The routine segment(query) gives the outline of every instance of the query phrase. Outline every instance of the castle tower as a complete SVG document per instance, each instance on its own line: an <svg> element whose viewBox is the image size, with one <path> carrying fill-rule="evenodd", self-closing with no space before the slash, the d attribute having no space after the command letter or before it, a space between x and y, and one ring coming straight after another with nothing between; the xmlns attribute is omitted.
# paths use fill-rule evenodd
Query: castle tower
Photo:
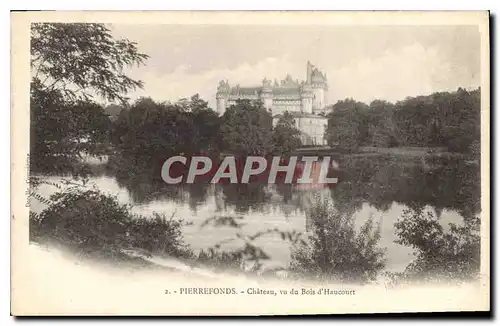
<svg viewBox="0 0 500 326"><path fill-rule="evenodd" d="M313 101L314 95L313 90L310 84L303 84L301 90L301 112L303 113L307 113L312 114L313 112Z"/></svg>
<svg viewBox="0 0 500 326"><path fill-rule="evenodd" d="M328 90L328 86L326 76L320 71L316 68L308 60L307 65L307 75L306 82L303 86L303 93L305 94L312 93L312 106L310 109L307 99L308 95L303 95L303 112L308 113L319 114L326 105L326 94Z"/></svg>
<svg viewBox="0 0 500 326"><path fill-rule="evenodd" d="M307 64L307 78L306 83L310 85L311 83L312 70L313 68L312 64L308 61Z"/></svg>
<svg viewBox="0 0 500 326"><path fill-rule="evenodd" d="M229 86L228 81L221 80L218 87L217 88L216 98L217 104L217 111L220 115L224 114L227 107L227 102L229 95L230 91L230 87Z"/></svg>
<svg viewBox="0 0 500 326"><path fill-rule="evenodd" d="M311 82L312 91L314 95L312 107L313 113L317 114L321 112L326 105L326 94L328 90L327 78L323 73L313 66L309 64L308 67L308 73L310 70L310 74L308 78Z"/></svg>
<svg viewBox="0 0 500 326"><path fill-rule="evenodd" d="M272 86L271 81L266 78L264 78L262 82L262 90L260 94L260 97L263 103L264 107L268 110L272 108L273 103L273 99Z"/></svg>

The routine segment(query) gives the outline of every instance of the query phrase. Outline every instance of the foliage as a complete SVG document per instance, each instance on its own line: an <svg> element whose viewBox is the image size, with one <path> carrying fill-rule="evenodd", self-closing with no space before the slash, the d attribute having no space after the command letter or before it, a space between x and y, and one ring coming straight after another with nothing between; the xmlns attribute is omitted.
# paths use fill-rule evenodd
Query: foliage
<svg viewBox="0 0 500 326"><path fill-rule="evenodd" d="M194 95L189 98L190 99L184 98L181 99L175 104L179 106L184 110L182 111L191 112L203 111L208 108L208 102L202 99L199 95L200 94L194 94Z"/></svg>
<svg viewBox="0 0 500 326"><path fill-rule="evenodd" d="M312 223L312 230L307 243L299 247L294 251L292 256L291 271L300 276L322 280L331 280L341 282L363 283L375 280L380 271L385 267L384 250L377 247L380 239L380 227L375 227L371 218L356 233L352 217L346 214L340 214L328 200L318 200L312 207L308 213L308 217Z"/></svg>
<svg viewBox="0 0 500 326"><path fill-rule="evenodd" d="M273 140L279 144L279 151L288 152L300 145L297 130L291 126L288 117L279 124L274 133L272 127L272 116L258 103L253 103L249 101L240 101L234 106L230 107L222 118L209 108L207 102L203 100L197 94L188 99L183 99L176 103L159 103L149 98L142 98L138 100L128 109L122 110L117 119L113 123L111 138L116 147L127 157L141 157L141 161L152 162L153 165L161 165L167 156L183 154L188 155L204 153L216 153L222 151L228 151L237 155L266 154L271 153L273 149Z"/></svg>
<svg viewBox="0 0 500 326"><path fill-rule="evenodd" d="M368 137L364 142L365 144L370 143L378 147L392 147L397 146L399 142L397 138L397 134L394 122L393 123L394 105L386 101L375 100L370 103L368 115Z"/></svg>
<svg viewBox="0 0 500 326"><path fill-rule="evenodd" d="M167 156L184 153L189 154L196 154L213 151L219 147L219 117L214 111L208 108L208 102L202 101L196 93L189 102L184 100L179 103L158 103L150 98L141 98L134 103L129 110L123 110L117 120L113 123L112 134L113 143L122 150L124 155L131 157L140 157L145 161L157 159L161 165Z"/></svg>
<svg viewBox="0 0 500 326"><path fill-rule="evenodd" d="M206 250L201 250L196 257L196 263L213 268L217 272L224 272L233 271L237 272L241 271L242 259L240 252L229 252L216 250L213 248L209 248Z"/></svg>
<svg viewBox="0 0 500 326"><path fill-rule="evenodd" d="M395 223L397 239L395 242L415 249L416 259L406 267L404 279L425 280L423 281L448 279L459 280L467 280L478 276L480 265L480 221L477 217L466 218L463 225L449 223L449 230L446 232L433 212L425 212L421 209L415 210L408 209L403 212L402 218Z"/></svg>
<svg viewBox="0 0 500 326"><path fill-rule="evenodd" d="M96 95L112 102L116 100L125 101L123 94L137 87L142 87L142 82L131 79L123 73L124 68L142 64L148 56L138 52L136 44L125 39L115 40L112 36L109 29L103 24L73 23L33 23L31 30L31 66L33 70L33 81L43 90L49 93L58 90L65 99L91 101Z"/></svg>
<svg viewBox="0 0 500 326"><path fill-rule="evenodd" d="M435 147L446 147L453 152L459 152L477 155L477 150L480 139L480 89L470 91L460 88L455 92L439 92L427 96L409 97L394 104L386 101L376 100L367 105L350 99L340 101L331 107L326 135L329 144L338 147L354 150L359 146L371 145L381 147L408 146Z"/></svg>
<svg viewBox="0 0 500 326"><path fill-rule="evenodd" d="M125 106L115 104L111 104L104 107L104 111L111 121L116 121L116 120L123 110L127 110L126 109L128 106L129 105Z"/></svg>
<svg viewBox="0 0 500 326"><path fill-rule="evenodd" d="M272 138L272 116L263 106L261 102L252 102L249 100L239 100L236 104L229 107L222 117L221 132L222 140L224 144L224 148L237 155L265 155L271 153L273 149Z"/></svg>
<svg viewBox="0 0 500 326"><path fill-rule="evenodd" d="M67 103L54 99L48 98L46 93L35 87L32 90L32 100L30 126L30 167L33 172L49 173L54 172L58 173L70 171L74 173L81 172L78 166L82 155L97 155L105 148L98 145L105 143L109 136L109 130L111 123L100 105L94 103L84 102Z"/></svg>
<svg viewBox="0 0 500 326"><path fill-rule="evenodd" d="M381 211L388 211L393 203L398 203L405 206L416 209L429 205L435 208L437 213L445 209L455 211L465 217L472 217L480 212L481 182L479 164L468 164L460 154L454 155L428 157L422 160L421 156L413 157L408 155L376 154L368 156L360 156L344 157L341 163L343 168L341 180L331 191L332 198L337 208L343 212L350 212L360 209L363 203L367 203Z"/></svg>
<svg viewBox="0 0 500 326"><path fill-rule="evenodd" d="M216 151L221 149L220 132L220 128L221 120L216 112L208 108L208 103L200 98L198 94L191 97L188 107L191 113L192 125L193 125L191 137L191 146L194 148L200 148L195 150L197 152L203 151L204 152L209 152Z"/></svg>
<svg viewBox="0 0 500 326"><path fill-rule="evenodd" d="M330 146L335 146L352 151L362 144L368 133L368 127L365 122L366 118L367 105L361 102L357 102L351 99L347 99L343 101L339 101L331 107L331 112L327 115L328 119L328 124L325 136L327 141Z"/></svg>
<svg viewBox="0 0 500 326"><path fill-rule="evenodd" d="M276 153L278 153L283 156L289 155L294 151L301 146L300 133L295 124L295 120L291 114L287 110L279 119L276 125L273 130L273 135L272 135L274 151Z"/></svg>
<svg viewBox="0 0 500 326"><path fill-rule="evenodd" d="M123 150L125 155L131 155L145 159L152 157L159 156L164 160L164 155L175 154L182 152L185 145L184 141L190 130L190 126L188 118L182 108L166 103L158 103L149 98L141 98L134 103L129 110L120 115L113 129L113 139L118 142L114 144ZM162 150L164 154L159 154Z"/></svg>
<svg viewBox="0 0 500 326"><path fill-rule="evenodd" d="M262 270L263 263L271 258L265 251L256 244L257 240L265 236L276 236L280 237L282 241L287 241L293 246L303 242L301 233L294 231L283 231L276 228L272 228L256 232L252 234L245 233L243 229L244 224L241 217L225 216L216 216L207 219L202 223L201 227L205 227L209 226L216 227L227 227L235 230L235 236L232 238L228 238L220 241L213 246L201 251L198 255L197 262L206 265L214 267L218 270L225 270L229 269L255 273ZM230 243L237 244L235 249L225 250L224 246Z"/></svg>
<svg viewBox="0 0 500 326"><path fill-rule="evenodd" d="M156 214L148 218L131 214L129 206L119 204L115 198L95 190L83 190L79 187L75 187L53 194L47 201L51 204L39 214L32 213L30 217L30 234L33 240L39 240L50 239L83 253L112 253L119 254L125 250L138 249L149 254L160 254L171 255L176 257L189 255L189 251L183 243L181 231L182 221L176 220Z"/></svg>
<svg viewBox="0 0 500 326"><path fill-rule="evenodd" d="M110 124L110 120L100 104L96 103L95 98L103 98L110 101L126 101L124 94L130 90L142 86L142 82L133 80L122 72L128 66L143 63L147 56L138 52L135 44L127 40L115 40L103 24L34 23L31 30L31 65L32 71L30 107L31 115L31 146L30 150L32 171L46 173L51 172L60 173L69 171L74 174L83 172L77 165L81 160L80 154L99 155L107 142Z"/></svg>
<svg viewBox="0 0 500 326"><path fill-rule="evenodd" d="M127 225L130 221L131 217L126 206L119 205L116 200L99 192L91 190L86 191L60 192L52 195L50 199L52 204L40 213L38 218L40 233L53 239L77 248L82 249L112 251L117 251L126 244L126 239Z"/></svg>
<svg viewBox="0 0 500 326"><path fill-rule="evenodd" d="M163 215L154 212L152 216L145 217L143 216L137 216L133 218L127 229L129 240L129 244L134 248L139 248L145 250L150 253L155 254L186 258L191 256L191 252L187 246L183 244L183 239L182 228L183 220L175 219L173 215L168 219Z"/></svg>

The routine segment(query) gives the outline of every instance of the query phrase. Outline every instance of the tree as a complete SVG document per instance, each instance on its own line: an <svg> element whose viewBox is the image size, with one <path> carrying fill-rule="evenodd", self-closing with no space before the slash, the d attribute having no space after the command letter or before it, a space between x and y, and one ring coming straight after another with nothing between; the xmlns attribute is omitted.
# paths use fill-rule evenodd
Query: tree
<svg viewBox="0 0 500 326"><path fill-rule="evenodd" d="M392 147L397 146L398 142L396 134L395 127L391 118L389 117L384 117L376 123L378 124L370 125L369 130L369 138L371 144L377 147Z"/></svg>
<svg viewBox="0 0 500 326"><path fill-rule="evenodd" d="M362 227L359 232L355 231L352 215L340 213L328 200L318 200L308 213L308 217L312 222L312 233L309 237L307 242L293 252L291 270L297 274L304 277L323 280L330 280L343 282L362 283L373 281L385 266L384 250L377 246L380 239L380 227L374 227L371 217Z"/></svg>
<svg viewBox="0 0 500 326"><path fill-rule="evenodd" d="M123 154L128 157L139 158L145 162L149 162L149 159L155 159L162 163L168 155L175 155L184 152L189 149L191 143L190 136L192 132L192 127L190 118L183 108L174 104L164 103L158 103L150 98L140 98L132 105L130 109L120 116L114 125L115 135L115 139L118 139L118 147L123 150Z"/></svg>
<svg viewBox="0 0 500 326"><path fill-rule="evenodd" d="M374 100L369 105L349 99L339 101L331 107L328 117L328 126L325 135L329 145L349 150L355 150L358 146L371 145L382 147L405 146L438 147L447 147L450 151L476 155L480 144L480 118L481 98L480 88L470 91L460 88L455 92L440 92L425 96L409 97L394 104L380 100Z"/></svg>
<svg viewBox="0 0 500 326"><path fill-rule="evenodd" d="M295 126L295 120L291 114L287 110L279 119L276 125L273 130L273 141L274 151L282 155L290 155L294 151L301 146L300 132Z"/></svg>
<svg viewBox="0 0 500 326"><path fill-rule="evenodd" d="M239 100L236 104L228 108L222 118L221 133L223 142L226 149L235 154L244 156L247 155L265 155L271 153L273 149L272 142L272 116L263 106L261 102L252 102L248 100Z"/></svg>
<svg viewBox="0 0 500 326"><path fill-rule="evenodd" d="M192 146L191 152L198 154L201 152L212 152L217 151L221 148L220 139L220 130L221 120L217 113L211 109L207 108L191 110L190 115L193 127L191 140Z"/></svg>
<svg viewBox="0 0 500 326"><path fill-rule="evenodd" d="M63 99L54 94L50 95L35 87L31 91L31 98L33 102L30 112L30 169L34 172L50 173L55 172L68 172L79 174L84 172L81 168L80 159L82 154L98 155L103 148L98 145L107 143L111 122L101 106L95 103L80 101L69 103L64 102Z"/></svg>
<svg viewBox="0 0 500 326"><path fill-rule="evenodd" d="M105 107L104 110L110 119L112 121L116 121L122 110L126 110L126 107L124 106L113 104L112 104Z"/></svg>
<svg viewBox="0 0 500 326"><path fill-rule="evenodd" d="M159 103L150 98L141 98L134 103L129 110L122 112L113 125L113 140L118 147L123 150L123 155L139 157L144 160L151 158L164 160L166 155L191 154L198 154L213 151L219 148L219 138L220 119L216 113L207 107L207 103L196 95L191 97L191 101L185 100L178 103Z"/></svg>
<svg viewBox="0 0 500 326"><path fill-rule="evenodd" d="M398 144L395 128L393 120L394 105L389 102L381 100L375 100L370 103L367 115L368 128L368 136L367 143L379 147L392 147Z"/></svg>
<svg viewBox="0 0 500 326"><path fill-rule="evenodd" d="M480 141L480 105L481 107L480 89L469 91L460 88L455 92L439 92L426 96L410 97L395 104L393 120L402 145L407 146L439 146L446 147L451 151L456 152L469 153L473 152L473 144Z"/></svg>
<svg viewBox="0 0 500 326"><path fill-rule="evenodd" d="M425 212L421 209L413 210L408 209L403 212L402 218L395 223L397 239L396 243L411 247L416 250L416 259L406 267L404 278L411 280L440 280L445 279L459 281L477 277L480 269L480 220L475 217L464 218L464 225L449 223L449 231L446 232L435 214L431 212Z"/></svg>
<svg viewBox="0 0 500 326"><path fill-rule="evenodd" d="M481 119L480 115L481 109L481 94L479 89L469 92L463 89L458 89L457 92L450 94L440 101L447 101L443 104L440 103L440 108L445 108L447 114L442 114L440 117L443 141L443 145L447 146L450 150L467 153L474 153L474 146L480 145L481 131Z"/></svg>
<svg viewBox="0 0 500 326"><path fill-rule="evenodd" d="M143 63L148 56L137 51L136 44L127 40L115 40L108 29L102 24L33 23L31 30L31 64L32 72L30 109L31 113L31 166L35 171L49 169L57 172L62 166L67 167L78 161L78 157L83 153L93 155L98 154L99 142L104 142L109 129L109 119L101 106L96 101L97 97L112 101L126 102L125 93L137 87L142 87L142 82L134 80L125 75L123 71L125 67Z"/></svg>
<svg viewBox="0 0 500 326"><path fill-rule="evenodd" d="M132 104L130 109L122 111L117 120L113 123L112 132L112 138L115 148L121 153L108 160L108 167L116 173L117 177L122 179L127 184L146 183L154 183L153 188L159 185L165 185L161 177L161 169L166 159L171 156L182 155L186 156L204 154L211 154L218 152L220 140L219 132L220 126L220 118L215 112L207 107L207 103L196 95L190 99L176 103L167 102L159 103L150 98L141 98ZM129 183L127 179L135 180Z"/></svg>
<svg viewBox="0 0 500 326"><path fill-rule="evenodd" d="M176 105L182 108L184 111L189 112L194 112L208 109L208 102L203 100L198 93L196 93L188 99L187 98L183 98L176 102Z"/></svg>
<svg viewBox="0 0 500 326"><path fill-rule="evenodd" d="M78 186L73 186L53 194L47 201L48 207L39 214L33 213L30 220L30 239L43 242L46 240L55 241L79 253L104 255L116 258L125 258L124 250L131 249L140 249L148 255L154 254L180 256L189 255L188 247L184 244L181 230L182 226L182 220L170 218L155 213L151 216L132 215L129 206L120 204L116 198L95 190L85 190Z"/></svg>
<svg viewBox="0 0 500 326"><path fill-rule="evenodd" d="M346 150L353 151L367 140L368 136L368 129L367 114L368 106L361 102L357 102L352 99L347 99L343 101L339 101L332 107L331 111L328 115L328 125L325 134L327 141L330 146L337 146Z"/></svg>
<svg viewBox="0 0 500 326"><path fill-rule="evenodd" d="M191 144L191 148L188 153L194 154L198 154L202 152L212 152L220 149L220 128L221 120L217 113L208 107L208 102L203 100L197 93L188 100L184 99L179 103L190 118L192 127L189 140Z"/></svg>
<svg viewBox="0 0 500 326"><path fill-rule="evenodd" d="M34 74L33 82L37 82L36 86L47 92L57 91L68 100L80 99L91 100L98 96L111 102L116 100L125 101L124 94L138 87L142 87L144 83L132 79L123 73L124 68L131 66L143 64L148 55L139 53L135 43L127 40L115 40L112 36L109 29L103 24L73 23L33 23L31 31L31 66Z"/></svg>
<svg viewBox="0 0 500 326"><path fill-rule="evenodd" d="M433 138L435 138L432 134L432 122L437 113L437 109L430 97L420 96L416 97L409 97L403 101L398 102L395 104L394 115L394 120L402 142L406 146L420 146L424 147L428 146L432 146Z"/></svg>

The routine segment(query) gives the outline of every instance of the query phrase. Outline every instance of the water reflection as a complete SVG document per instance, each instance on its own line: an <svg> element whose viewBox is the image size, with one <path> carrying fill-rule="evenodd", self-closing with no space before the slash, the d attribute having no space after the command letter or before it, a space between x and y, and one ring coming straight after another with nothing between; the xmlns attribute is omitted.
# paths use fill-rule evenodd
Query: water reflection
<svg viewBox="0 0 500 326"><path fill-rule="evenodd" d="M381 224L382 239L380 245L387 248L387 269L402 271L413 258L412 249L394 243L395 235L394 223L401 215L404 208L422 208L434 210L440 216L443 226L450 222L459 223L464 219L480 213L480 165L452 156L426 159L378 155L353 155L341 157L339 162L341 169L336 187L301 187L297 185L281 183L270 185L260 183L240 184L210 184L205 182L196 184L168 185L161 180L160 169L145 163L118 165L112 162L92 181L101 189L118 196L121 202L133 205L134 211L147 216L153 212L173 214L191 223L184 231L185 240L194 249L205 249L224 239L234 237L234 230L224 229L200 229L200 223L215 215L238 216L243 217L247 233L251 233L275 227L286 230L306 231L311 222L306 219L306 212L315 196L331 198L337 210L345 215L352 216L358 228L371 216ZM288 264L290 257L290 247L279 238L266 238L260 243L269 255L282 266Z"/></svg>
<svg viewBox="0 0 500 326"><path fill-rule="evenodd" d="M462 217L467 218L479 213L480 209L480 166L457 157L441 158L436 158L423 162L419 159L409 160L385 156L381 156L374 159L349 159L344 161L344 179L332 192L332 196L340 207L346 204L345 210L358 210L365 202L382 211L387 211L393 203L399 203L414 209L432 206L438 215L445 209L457 211Z"/></svg>
<svg viewBox="0 0 500 326"><path fill-rule="evenodd" d="M363 204L368 204L382 212L388 211L394 202L414 209L431 206L438 215L445 209L456 211L464 218L476 215L480 212L480 166L457 157L435 158L424 160L417 158L406 158L394 156L344 156L340 162L342 171L337 185L329 189L330 195L339 211L350 215L360 210ZM174 203L187 203L194 212L205 204L209 198L215 197L219 211L230 209L242 214L252 211L266 212L277 207L285 211L296 210L303 211L310 200L311 194L318 193L319 187L306 188L296 185L280 183L273 185L259 183L239 184L221 184L213 185L206 183L175 185L167 185L161 180L159 171L146 170L126 171L107 170L108 176L114 176L120 186L126 188L135 204L142 204L158 200L170 201Z"/></svg>

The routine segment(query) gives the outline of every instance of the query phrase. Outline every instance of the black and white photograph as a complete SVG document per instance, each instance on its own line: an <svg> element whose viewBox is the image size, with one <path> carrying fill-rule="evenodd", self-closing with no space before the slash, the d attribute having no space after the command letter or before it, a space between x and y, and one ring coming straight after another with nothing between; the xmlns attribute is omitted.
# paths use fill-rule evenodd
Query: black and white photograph
<svg viewBox="0 0 500 326"><path fill-rule="evenodd" d="M114 12L110 13L12 12L13 215L12 224L12 315L295 315L470 311L490 310L489 125L490 107L489 12L213 12Z"/></svg>

